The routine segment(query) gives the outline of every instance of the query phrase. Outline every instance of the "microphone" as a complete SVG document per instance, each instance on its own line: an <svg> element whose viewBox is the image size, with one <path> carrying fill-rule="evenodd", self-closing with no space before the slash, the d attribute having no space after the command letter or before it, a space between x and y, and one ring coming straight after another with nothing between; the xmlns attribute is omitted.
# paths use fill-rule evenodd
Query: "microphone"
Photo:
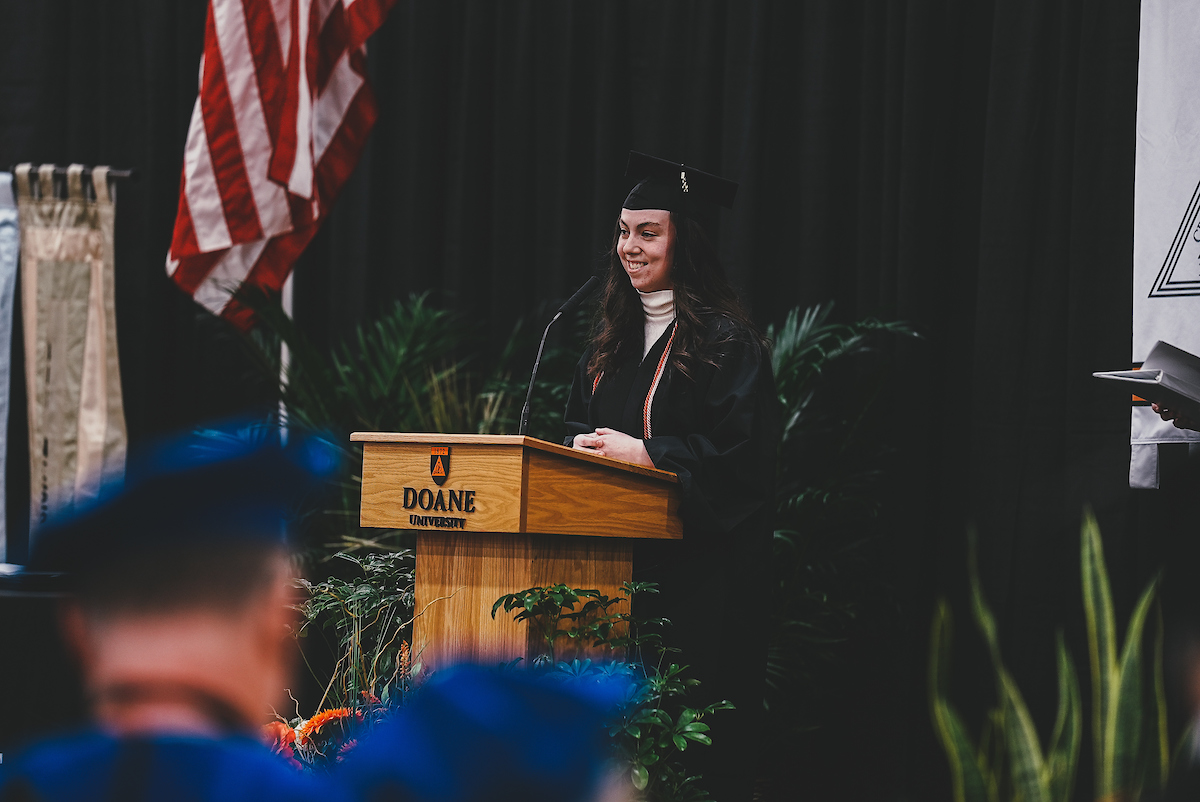
<svg viewBox="0 0 1200 802"><path fill-rule="evenodd" d="M550 329L563 315L576 309L593 291L600 282L600 277L593 275L561 306L546 327L540 342L532 372L525 403L521 413L518 434L525 435L528 428L533 391L545 343Z"/></svg>
<svg viewBox="0 0 1200 802"><path fill-rule="evenodd" d="M572 311L580 305L592 292L600 282L600 277L593 275L561 306L555 316L550 323L551 326L560 316Z"/></svg>

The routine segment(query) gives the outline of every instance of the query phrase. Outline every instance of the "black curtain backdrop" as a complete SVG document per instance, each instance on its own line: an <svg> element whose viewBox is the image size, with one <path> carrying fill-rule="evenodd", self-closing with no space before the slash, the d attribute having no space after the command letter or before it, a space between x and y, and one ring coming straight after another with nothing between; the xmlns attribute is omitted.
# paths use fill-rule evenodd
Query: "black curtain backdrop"
<svg viewBox="0 0 1200 802"><path fill-rule="evenodd" d="M914 322L925 339L893 345L889 360L904 378L889 385L883 434L890 449L878 556L894 591L898 625L866 629L851 645L845 674L859 690L836 700L842 715L804 744L775 787L813 798L949 799L948 772L929 725L924 679L932 602L947 594L958 612L956 690L973 716L992 684L965 603L966 527L978 529L983 581L1001 622L1005 656L1041 726L1048 731L1055 707L1053 633L1064 627L1080 670L1087 671L1078 579L1078 530L1084 504L1094 506L1104 533L1122 620L1147 578L1166 563L1166 615L1182 620L1193 605L1187 577L1196 564L1187 487L1140 494L1128 490L1128 410L1091 380L1090 371L1126 365L1130 351L1133 167L1139 7L1134 0L848 2L844 0L581 2L401 0L370 45L370 67L381 116L357 171L296 270L296 317L314 340L327 345L409 293L427 291L481 326L481 339L503 341L518 317L536 320L546 305L569 294L602 261L628 181L621 176L629 148L683 161L741 182L736 208L719 225L720 252L760 323L779 322L789 308L834 300L840 321L871 315ZM204 0L0 0L0 166L22 161L107 163L140 170L140 182L119 188L117 317L131 441L264 402L268 389L253 380L236 336L175 291L162 269L177 203L183 141L195 94L205 8ZM23 405L17 402L10 428L10 515L19 515L25 490ZM1085 753L1080 799L1091 785Z"/></svg>

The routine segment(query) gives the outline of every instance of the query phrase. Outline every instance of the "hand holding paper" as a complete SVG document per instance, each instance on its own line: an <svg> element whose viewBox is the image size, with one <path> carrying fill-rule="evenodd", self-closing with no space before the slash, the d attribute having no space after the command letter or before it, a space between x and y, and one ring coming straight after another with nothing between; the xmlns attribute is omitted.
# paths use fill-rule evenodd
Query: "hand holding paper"
<svg viewBox="0 0 1200 802"><path fill-rule="evenodd" d="M1196 429L1195 421L1200 421L1200 357L1159 340L1151 350L1140 370L1095 372L1094 377L1128 383L1133 393L1151 402L1154 411L1167 420L1174 420L1177 427Z"/></svg>

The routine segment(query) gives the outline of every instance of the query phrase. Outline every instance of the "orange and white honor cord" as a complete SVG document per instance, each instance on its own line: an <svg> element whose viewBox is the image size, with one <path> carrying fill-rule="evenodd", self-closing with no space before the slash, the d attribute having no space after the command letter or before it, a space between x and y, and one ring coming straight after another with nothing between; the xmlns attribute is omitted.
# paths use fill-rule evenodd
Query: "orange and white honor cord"
<svg viewBox="0 0 1200 802"><path fill-rule="evenodd" d="M666 366L676 331L677 323L672 323L672 332L657 366L655 373L643 406L643 439L650 439L652 435L652 409L653 399L660 382ZM593 397L604 372L600 372L593 380L592 393Z"/></svg>
<svg viewBox="0 0 1200 802"><path fill-rule="evenodd" d="M647 440L652 438L652 405L654 396L666 366L678 324L672 324L672 332L657 366L653 379L644 403L643 414L643 439Z"/></svg>

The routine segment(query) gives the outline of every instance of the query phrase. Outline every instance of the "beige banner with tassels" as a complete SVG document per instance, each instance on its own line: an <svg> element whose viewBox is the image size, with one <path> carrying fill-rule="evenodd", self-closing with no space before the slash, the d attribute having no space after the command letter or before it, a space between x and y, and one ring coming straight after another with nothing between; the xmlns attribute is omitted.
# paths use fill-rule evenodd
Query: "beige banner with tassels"
<svg viewBox="0 0 1200 802"><path fill-rule="evenodd" d="M21 236L21 299L24 324L31 474L31 546L38 527L53 515L95 498L103 482L123 477L126 442L116 336L114 278L114 235L115 207L110 197L106 167L96 167L91 172L94 197L86 196L81 164L68 167L65 191L56 190L52 166L43 165L35 174L27 164L16 169Z"/></svg>

